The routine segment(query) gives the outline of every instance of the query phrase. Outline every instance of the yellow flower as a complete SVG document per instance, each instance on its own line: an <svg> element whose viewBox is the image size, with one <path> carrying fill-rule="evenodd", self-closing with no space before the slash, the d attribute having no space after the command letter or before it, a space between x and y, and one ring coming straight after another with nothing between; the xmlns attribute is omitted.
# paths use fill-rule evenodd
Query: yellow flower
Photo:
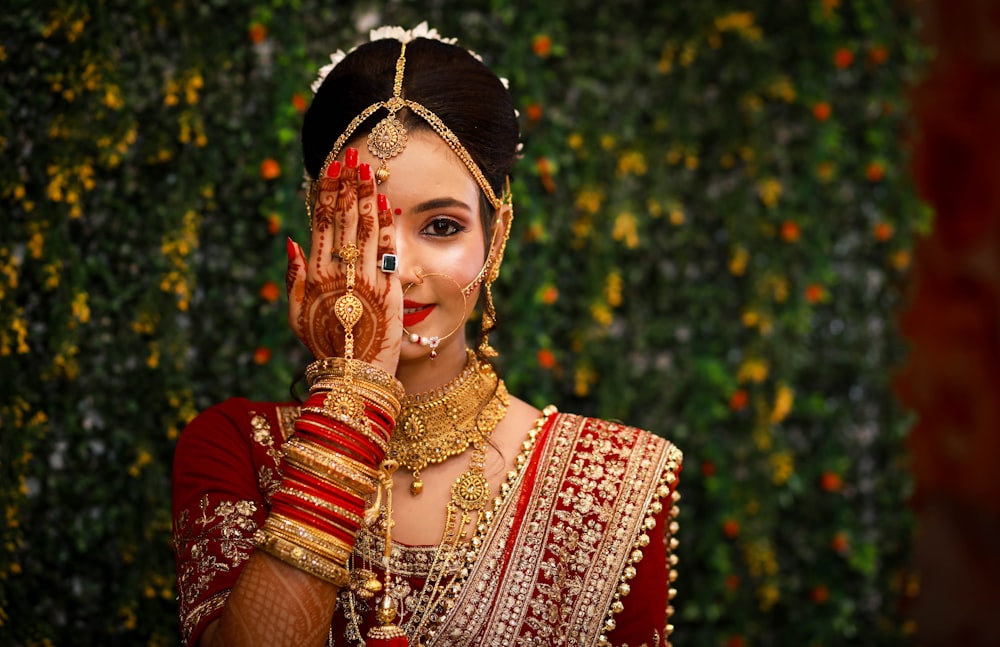
<svg viewBox="0 0 1000 647"><path fill-rule="evenodd" d="M765 538L761 538L749 542L744 548L744 558L751 576L758 578L768 575L776 575L778 568L776 554L771 541Z"/></svg>
<svg viewBox="0 0 1000 647"><path fill-rule="evenodd" d="M760 383L767 379L769 368L767 364L763 360L757 359L746 359L738 369L737 381L742 384L748 382Z"/></svg>
<svg viewBox="0 0 1000 647"><path fill-rule="evenodd" d="M603 134L600 139L600 147L606 151L609 151L615 147L616 141L615 137L609 134Z"/></svg>
<svg viewBox="0 0 1000 647"><path fill-rule="evenodd" d="M574 393L579 397L583 397L589 394L590 388L596 380L596 375L593 370L586 366L579 366L574 375Z"/></svg>
<svg viewBox="0 0 1000 647"><path fill-rule="evenodd" d="M113 110L120 110L124 105L124 100L120 89L115 85L108 85L105 89L105 93L102 102L104 105Z"/></svg>
<svg viewBox="0 0 1000 647"><path fill-rule="evenodd" d="M639 244L639 239L637 229L637 219L631 212L621 212L616 217L612 233L612 238L618 241L622 241L628 249L635 249Z"/></svg>
<svg viewBox="0 0 1000 647"><path fill-rule="evenodd" d="M744 326L750 328L756 326L760 320L760 315L756 311L752 310L745 310L741 316L741 320Z"/></svg>
<svg viewBox="0 0 1000 647"><path fill-rule="evenodd" d="M757 588L757 596L759 600L760 609L765 612L770 610L779 600L780 596L778 588L772 583L767 583Z"/></svg>
<svg viewBox="0 0 1000 647"><path fill-rule="evenodd" d="M85 323L89 322L90 316L90 310L87 302L88 300L88 294L85 292L78 292L74 297L71 307L74 318L80 323Z"/></svg>
<svg viewBox="0 0 1000 647"><path fill-rule="evenodd" d="M794 400L794 391L788 386L783 384L778 386L773 407L770 414L770 421L773 425L779 423L785 419L791 410Z"/></svg>
<svg viewBox="0 0 1000 647"><path fill-rule="evenodd" d="M763 108L763 100L757 95L752 93L743 96L740 101L740 105L746 112L755 113L760 112Z"/></svg>
<svg viewBox="0 0 1000 647"><path fill-rule="evenodd" d="M567 138L567 144L569 148L575 151L578 151L582 149L584 142L584 137L579 133L575 132L570 134Z"/></svg>
<svg viewBox="0 0 1000 647"><path fill-rule="evenodd" d="M770 455L770 462L773 470L772 477L772 481L776 486L784 485L794 472L793 460L790 452L784 451Z"/></svg>
<svg viewBox="0 0 1000 647"><path fill-rule="evenodd" d="M794 102L797 97L797 93L789 77L782 75L772 81L768 89L768 93L771 97L790 103Z"/></svg>
<svg viewBox="0 0 1000 647"><path fill-rule="evenodd" d="M683 67L689 67L695 60L697 52L697 44L694 40L690 40L685 42L680 52L679 61Z"/></svg>
<svg viewBox="0 0 1000 647"><path fill-rule="evenodd" d="M588 188L580 191L576 198L575 205L577 208L589 214L595 214L600 210L604 197L603 191L599 189L592 189Z"/></svg>
<svg viewBox="0 0 1000 647"><path fill-rule="evenodd" d="M43 266L44 283L43 284L46 290L50 291L55 289L59 285L61 276L62 262L61 260L57 260Z"/></svg>
<svg viewBox="0 0 1000 647"><path fill-rule="evenodd" d="M645 157L640 151L625 151L619 158L617 168L617 174L620 176L626 176L632 174L639 176L645 175L647 171L647 165Z"/></svg>
<svg viewBox="0 0 1000 647"><path fill-rule="evenodd" d="M657 218L662 215L663 211L662 205L659 202L652 198L647 201L647 210L652 218Z"/></svg>
<svg viewBox="0 0 1000 647"><path fill-rule="evenodd" d="M750 256L750 255L747 249L741 246L736 246L733 251L729 263L729 271L735 276L741 276L745 273Z"/></svg>
<svg viewBox="0 0 1000 647"><path fill-rule="evenodd" d="M758 194L761 200L767 207L771 208L775 206L781 196L783 190L781 182L775 178L768 178L759 182L757 186Z"/></svg>
<svg viewBox="0 0 1000 647"><path fill-rule="evenodd" d="M684 211L680 207L676 206L670 209L668 218L670 223L675 226L679 226L683 224L686 219Z"/></svg>
<svg viewBox="0 0 1000 647"><path fill-rule="evenodd" d="M768 284L771 290L772 296L778 304L787 300L789 293L789 283L787 277L773 276L768 279Z"/></svg>
<svg viewBox="0 0 1000 647"><path fill-rule="evenodd" d="M660 74L664 75L668 74L672 71L675 57L677 52L677 44L673 41L668 41L664 47L663 51L657 65L657 69Z"/></svg>
<svg viewBox="0 0 1000 647"><path fill-rule="evenodd" d="M155 342L150 343L150 352L146 359L146 363L148 367L154 369L158 367L159 363L160 356L159 345Z"/></svg>
<svg viewBox="0 0 1000 647"><path fill-rule="evenodd" d="M617 307L621 305L622 301L622 289L623 283L622 278L619 272L613 271L608 275L605 287L605 293L609 305L613 307Z"/></svg>
<svg viewBox="0 0 1000 647"><path fill-rule="evenodd" d="M609 307L603 303L599 303L591 306L591 315L595 321L602 325L605 328L609 327L613 320L613 316Z"/></svg>

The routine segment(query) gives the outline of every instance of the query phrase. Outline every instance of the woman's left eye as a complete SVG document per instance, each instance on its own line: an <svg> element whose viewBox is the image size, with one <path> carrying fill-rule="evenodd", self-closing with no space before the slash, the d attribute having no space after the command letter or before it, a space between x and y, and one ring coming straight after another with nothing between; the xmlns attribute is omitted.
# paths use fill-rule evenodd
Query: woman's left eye
<svg viewBox="0 0 1000 647"><path fill-rule="evenodd" d="M427 224L422 233L438 237L445 237L452 236L465 230L465 227L456 221L449 218L437 218Z"/></svg>

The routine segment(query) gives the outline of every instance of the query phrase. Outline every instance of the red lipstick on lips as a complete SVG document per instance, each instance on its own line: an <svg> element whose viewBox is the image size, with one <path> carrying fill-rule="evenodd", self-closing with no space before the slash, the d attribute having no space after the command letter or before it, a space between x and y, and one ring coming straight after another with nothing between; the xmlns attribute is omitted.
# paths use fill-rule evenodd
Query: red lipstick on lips
<svg viewBox="0 0 1000 647"><path fill-rule="evenodd" d="M436 306L421 303L408 300L404 300L403 307L404 307L403 324L404 328L409 328L418 324L429 316Z"/></svg>

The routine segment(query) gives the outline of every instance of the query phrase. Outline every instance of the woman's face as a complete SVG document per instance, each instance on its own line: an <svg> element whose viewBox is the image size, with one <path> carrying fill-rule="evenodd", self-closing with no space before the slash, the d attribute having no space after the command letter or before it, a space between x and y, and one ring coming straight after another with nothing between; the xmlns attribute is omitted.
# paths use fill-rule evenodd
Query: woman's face
<svg viewBox="0 0 1000 647"><path fill-rule="evenodd" d="M410 341L409 334L443 337L453 332L437 349L438 354L464 353L466 344L464 325L474 307L479 289L464 300L461 292L478 278L486 257L486 250L479 211L479 188L469 171L445 142L436 133L422 130L409 132L407 145L399 155L387 161L391 176L376 189L388 197L396 228L396 245L400 277L404 290L404 336L400 360L418 359L431 353L429 348ZM359 160L370 164L374 172L380 165L360 139L354 144L359 150Z"/></svg>

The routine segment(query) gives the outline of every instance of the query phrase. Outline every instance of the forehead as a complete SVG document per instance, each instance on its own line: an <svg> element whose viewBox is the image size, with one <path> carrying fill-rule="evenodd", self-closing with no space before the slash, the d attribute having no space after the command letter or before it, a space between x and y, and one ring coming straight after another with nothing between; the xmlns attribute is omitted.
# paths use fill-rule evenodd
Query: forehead
<svg viewBox="0 0 1000 647"><path fill-rule="evenodd" d="M479 188L468 169L448 145L434 131L422 130L410 130L408 134L406 146L400 154L385 161L390 173L387 180L378 185L378 191L386 194L395 206L405 207L407 203L424 200L434 197L453 197L477 209ZM368 149L365 140L359 139L357 143L360 161L370 163L374 172L379 166L380 160L374 157Z"/></svg>

